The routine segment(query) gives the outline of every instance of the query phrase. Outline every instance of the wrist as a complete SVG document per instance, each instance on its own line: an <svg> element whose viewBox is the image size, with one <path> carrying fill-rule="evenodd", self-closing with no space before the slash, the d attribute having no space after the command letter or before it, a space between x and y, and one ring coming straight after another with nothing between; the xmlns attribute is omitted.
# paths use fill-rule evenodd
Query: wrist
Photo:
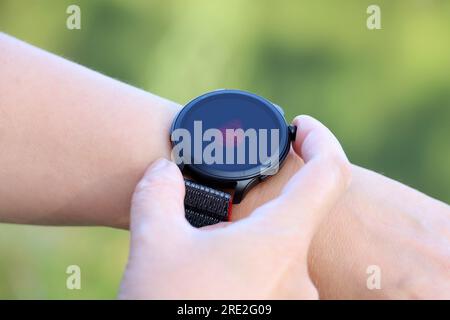
<svg viewBox="0 0 450 320"><path fill-rule="evenodd" d="M170 159L171 155L171 149L170 140L168 136L172 122L181 107L177 104L149 93L141 92L139 98L134 101L134 106L133 111L129 113L130 120L126 129L127 135L120 138L125 142L123 148L126 148L120 153L124 156L121 169L124 173L120 183L121 197L115 200L116 205L112 211L113 215L103 216L101 224L107 226L125 229L129 228L130 213L129 210L131 201L131 197L138 182L142 177L147 167L156 160L160 158L165 158Z"/></svg>

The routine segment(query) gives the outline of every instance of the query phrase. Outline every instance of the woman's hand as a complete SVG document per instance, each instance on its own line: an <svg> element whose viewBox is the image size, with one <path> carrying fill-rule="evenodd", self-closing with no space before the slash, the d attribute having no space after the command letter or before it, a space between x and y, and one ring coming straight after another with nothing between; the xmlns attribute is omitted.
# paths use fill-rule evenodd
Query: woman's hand
<svg viewBox="0 0 450 320"><path fill-rule="evenodd" d="M292 177L283 189L279 197L258 208L247 218L234 223L198 229L191 227L184 217L184 187L182 175L174 164L164 159L159 160L149 168L139 183L133 196L131 212L131 244L129 260L122 283L119 297L143 299L149 298L190 299L197 298L201 299L236 298L246 299L265 298L292 298L315 299L319 296L308 274L307 258L310 242L319 224L347 189L350 181L350 166L343 150L331 132L317 121L309 117L301 116L294 121L298 128L295 150L305 161L305 166Z"/></svg>

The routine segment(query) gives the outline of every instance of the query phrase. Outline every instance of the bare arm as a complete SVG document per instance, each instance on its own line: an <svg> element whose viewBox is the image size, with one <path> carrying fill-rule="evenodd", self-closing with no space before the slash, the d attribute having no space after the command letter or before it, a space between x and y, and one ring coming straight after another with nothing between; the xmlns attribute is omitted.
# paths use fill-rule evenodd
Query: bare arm
<svg viewBox="0 0 450 320"><path fill-rule="evenodd" d="M354 165L352 184L348 192L322 226L315 239L310 255L310 271L317 283L322 298L389 298L400 299L421 298L450 298L450 210L449 206L426 195L388 178ZM381 272L381 289L369 290L366 283L369 276L366 269L372 265L379 267Z"/></svg>
<svg viewBox="0 0 450 320"><path fill-rule="evenodd" d="M123 226L128 224L129 203L134 186L148 165L155 159L162 156L169 157L168 127L178 109L178 105L97 73L0 33L0 219L5 222L49 224L85 224Z"/></svg>
<svg viewBox="0 0 450 320"><path fill-rule="evenodd" d="M173 103L104 76L1 34L0 36L0 221L20 223L102 225L128 228L130 199L136 184L147 166L157 158L169 156L168 128L179 106ZM450 296L450 209L447 205L389 179L364 169L354 166L352 186L315 237L310 255L310 271L322 298L373 297ZM275 197L289 178L303 163L292 152L279 174L254 188L233 212L236 218L243 217L263 203ZM382 290L369 291L366 286L366 270L369 265L379 265L382 272Z"/></svg>

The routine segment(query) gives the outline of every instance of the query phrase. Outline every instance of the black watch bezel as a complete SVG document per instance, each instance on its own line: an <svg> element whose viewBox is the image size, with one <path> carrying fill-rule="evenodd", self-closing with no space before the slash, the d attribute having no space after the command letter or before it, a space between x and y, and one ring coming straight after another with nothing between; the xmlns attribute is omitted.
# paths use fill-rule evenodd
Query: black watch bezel
<svg viewBox="0 0 450 320"><path fill-rule="evenodd" d="M245 91L233 89L220 89L201 95L187 103L177 114L172 124L170 131L170 136L174 130L179 128L183 119L197 103L202 102L206 99L212 99L220 95L226 94L237 95L245 99L253 99L270 110L279 123L280 131L280 148L278 165L280 168L289 153L290 147L290 142L293 140L292 127L287 124L281 108L264 98L255 94ZM186 171L198 180L208 185L227 187L234 187L238 181L251 181L260 180L266 177L268 172L273 172L273 167L267 167L257 166L248 170L237 170L232 172L228 171L212 170L205 165L198 166L192 162L188 164L183 163L179 164L180 169L184 172ZM171 140L172 147L176 144Z"/></svg>

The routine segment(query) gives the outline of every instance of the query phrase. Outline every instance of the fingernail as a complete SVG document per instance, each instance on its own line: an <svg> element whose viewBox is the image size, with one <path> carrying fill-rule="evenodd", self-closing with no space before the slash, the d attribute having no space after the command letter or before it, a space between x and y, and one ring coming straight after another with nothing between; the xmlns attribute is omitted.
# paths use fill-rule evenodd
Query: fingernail
<svg viewBox="0 0 450 320"><path fill-rule="evenodd" d="M168 160L164 158L160 158L153 163L150 168L150 171L159 171L166 167L169 163L169 161Z"/></svg>

